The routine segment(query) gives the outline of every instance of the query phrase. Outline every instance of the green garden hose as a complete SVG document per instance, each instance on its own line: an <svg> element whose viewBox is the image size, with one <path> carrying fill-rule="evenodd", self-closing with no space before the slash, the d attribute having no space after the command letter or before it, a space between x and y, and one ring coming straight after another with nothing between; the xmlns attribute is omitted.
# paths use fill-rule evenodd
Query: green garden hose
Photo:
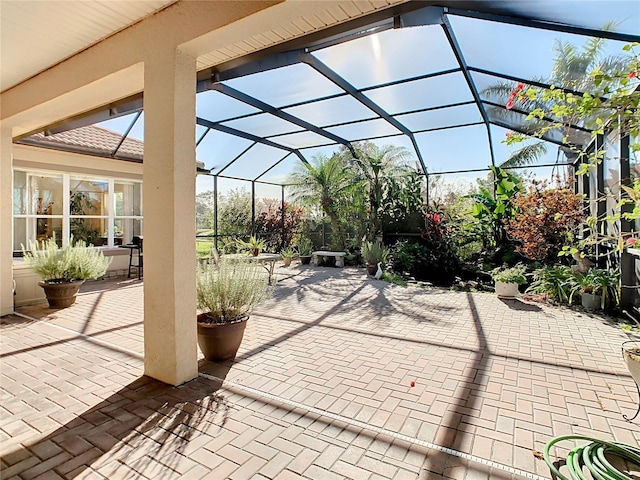
<svg viewBox="0 0 640 480"><path fill-rule="evenodd" d="M554 438L546 444L544 452L544 459L555 478L562 480L587 480L583 468L587 469L594 480L632 480L631 477L620 471L607 460L606 454L623 458L640 467L640 447L617 442L609 442L589 437L578 435L567 435ZM558 443L567 440L587 441L591 443L573 448L566 457L566 464L570 477L566 476L559 471L550 458L550 449Z"/></svg>

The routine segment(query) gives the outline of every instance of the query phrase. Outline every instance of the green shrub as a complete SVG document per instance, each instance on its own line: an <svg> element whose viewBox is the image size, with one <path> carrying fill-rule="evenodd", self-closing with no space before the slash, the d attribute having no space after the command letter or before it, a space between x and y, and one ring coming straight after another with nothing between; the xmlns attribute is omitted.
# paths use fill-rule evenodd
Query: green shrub
<svg viewBox="0 0 640 480"><path fill-rule="evenodd" d="M619 273L618 269L605 269L591 268L584 274L576 273L575 278L576 284L570 296L570 300L576 291L583 293L588 293L601 296L601 307L604 309L606 305L616 305L619 300L620 289L619 284Z"/></svg>
<svg viewBox="0 0 640 480"><path fill-rule="evenodd" d="M389 251L384 245L379 242L375 241L374 242L364 241L362 244L361 249L362 255L366 263L371 265L381 263L386 264Z"/></svg>
<svg viewBox="0 0 640 480"><path fill-rule="evenodd" d="M387 282L405 287L409 284L402 278L402 277L397 274L393 272L388 271L384 271L382 274L381 279Z"/></svg>
<svg viewBox="0 0 640 480"><path fill-rule="evenodd" d="M577 285L576 277L571 267L567 266L560 265L556 266L546 266L534 271L533 281L526 291L528 293L541 294L545 294L551 299L557 302L564 303L570 303L572 300L572 293Z"/></svg>
<svg viewBox="0 0 640 480"><path fill-rule="evenodd" d="M516 265L516 266L508 268L503 268L499 267L491 271L491 276L494 282L511 283L515 283L519 285L525 284L527 281L525 276L526 270L526 266L521 264Z"/></svg>

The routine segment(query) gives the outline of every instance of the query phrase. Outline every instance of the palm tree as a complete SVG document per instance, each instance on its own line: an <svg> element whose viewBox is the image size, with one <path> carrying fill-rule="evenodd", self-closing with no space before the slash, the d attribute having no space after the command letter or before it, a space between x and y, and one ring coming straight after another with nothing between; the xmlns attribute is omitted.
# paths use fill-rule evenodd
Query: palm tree
<svg viewBox="0 0 640 480"><path fill-rule="evenodd" d="M340 154L333 154L330 158L323 155L317 155L313 157L311 163L299 163L289 179L292 186L294 199L312 208L319 205L323 212L329 219L337 246L343 250L345 246L345 238L341 220L342 213L346 204L349 191L353 186L353 181L348 173L344 159Z"/></svg>
<svg viewBox="0 0 640 480"><path fill-rule="evenodd" d="M406 148L390 145L380 147L368 141L357 147L358 158L353 158L349 161L355 168L357 181L366 187L368 192L369 214L366 239L373 242L382 231L381 220L383 202L385 189L391 180L408 173L408 169L404 161L411 156Z"/></svg>
<svg viewBox="0 0 640 480"><path fill-rule="evenodd" d="M580 92L587 92L592 90L594 86L594 77L590 74L597 70L610 74L622 68L628 63L629 59L623 56L614 56L602 57L602 53L607 41L601 38L591 38L580 48L568 42L556 41L554 46L555 58L551 73L548 79L538 78L532 80ZM498 166L504 168L528 165L533 163L547 152L547 143L543 141L535 141L512 153L508 159ZM532 133L540 130L541 126L549 122L539 121L527 121L523 123L519 122L519 115L507 109L498 107L490 107L492 115L506 120L517 125L519 130ZM483 96L505 105L510 94L517 85L513 82L499 82L483 90ZM578 118L563 119L563 134L569 143L578 144L591 137L581 133L569 126L581 126ZM538 102L525 100L517 105L521 110L530 111L536 108L540 108L545 111L550 111L549 105L545 105ZM604 28L609 29L614 26L609 23Z"/></svg>

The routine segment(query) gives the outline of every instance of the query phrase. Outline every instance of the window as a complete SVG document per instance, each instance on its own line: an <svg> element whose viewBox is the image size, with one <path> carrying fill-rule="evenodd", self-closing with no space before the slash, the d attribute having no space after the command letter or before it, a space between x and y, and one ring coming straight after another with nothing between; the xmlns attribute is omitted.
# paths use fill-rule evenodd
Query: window
<svg viewBox="0 0 640 480"><path fill-rule="evenodd" d="M131 241L132 237L142 235L143 224L142 209L142 182L102 178L82 177L69 174L52 174L15 170L13 200L14 238L13 244L14 252L20 254L23 245L27 246L30 241L41 241L55 236L60 245L66 242L70 235L75 239L81 239L96 246L115 246Z"/></svg>
<svg viewBox="0 0 640 480"><path fill-rule="evenodd" d="M130 242L134 236L142 236L142 184L135 182L127 183L117 182L114 185L114 208L115 214L113 235L115 244L121 244Z"/></svg>

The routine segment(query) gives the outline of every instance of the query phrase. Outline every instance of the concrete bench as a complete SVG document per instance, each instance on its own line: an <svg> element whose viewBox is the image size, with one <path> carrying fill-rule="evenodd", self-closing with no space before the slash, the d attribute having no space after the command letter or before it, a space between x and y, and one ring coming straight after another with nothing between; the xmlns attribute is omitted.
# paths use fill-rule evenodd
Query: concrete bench
<svg viewBox="0 0 640 480"><path fill-rule="evenodd" d="M346 256L346 252L321 251L312 252L312 262L314 266L318 266L321 258L328 257L335 257L335 263L336 267L340 267L340 268L344 267L344 257Z"/></svg>

